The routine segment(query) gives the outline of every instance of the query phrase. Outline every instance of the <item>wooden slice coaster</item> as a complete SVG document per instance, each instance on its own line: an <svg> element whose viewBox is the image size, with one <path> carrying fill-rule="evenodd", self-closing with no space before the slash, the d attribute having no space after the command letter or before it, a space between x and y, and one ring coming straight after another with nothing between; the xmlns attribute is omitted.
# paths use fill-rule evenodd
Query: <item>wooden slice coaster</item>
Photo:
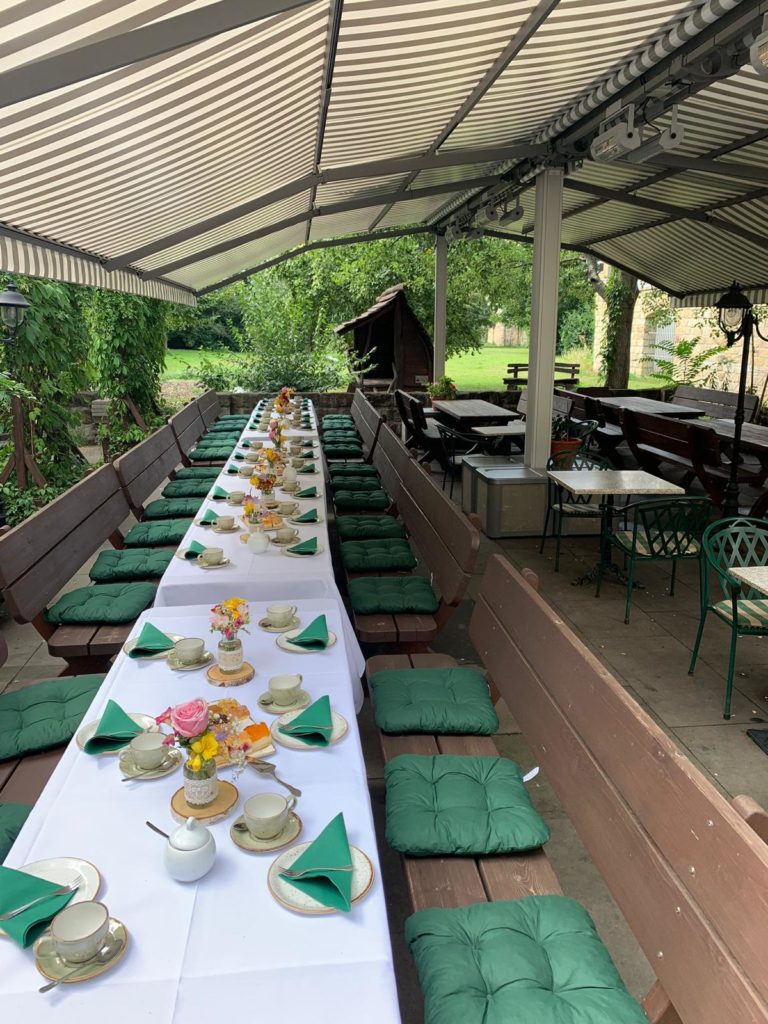
<svg viewBox="0 0 768 1024"><path fill-rule="evenodd" d="M207 679L212 685L222 687L232 687L241 685L246 683L253 679L255 675L255 669L250 663L244 662L240 670L234 673L226 673L222 671L219 665L215 665L207 670Z"/></svg>
<svg viewBox="0 0 768 1024"><path fill-rule="evenodd" d="M197 808L190 805L185 800L183 787L176 791L171 799L171 807L172 815L178 823L183 824L189 817L193 817L208 824L213 824L224 819L238 802L240 792L231 782L219 780L219 792L216 800L208 806L203 808Z"/></svg>

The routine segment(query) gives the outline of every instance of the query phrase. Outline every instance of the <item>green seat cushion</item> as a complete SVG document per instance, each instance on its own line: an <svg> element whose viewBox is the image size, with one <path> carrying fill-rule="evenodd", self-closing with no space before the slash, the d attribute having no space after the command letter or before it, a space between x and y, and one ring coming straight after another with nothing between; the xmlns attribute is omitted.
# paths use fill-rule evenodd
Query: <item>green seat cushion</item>
<svg viewBox="0 0 768 1024"><path fill-rule="evenodd" d="M198 497L202 498L206 497L210 489L211 481L208 477L201 479L183 479L170 481L163 489L161 493L163 498L183 498Z"/></svg>
<svg viewBox="0 0 768 1024"><path fill-rule="evenodd" d="M404 526L394 518L390 516L362 516L347 515L337 517L336 522L337 530L341 540L359 540L383 538L403 538L405 534Z"/></svg>
<svg viewBox="0 0 768 1024"><path fill-rule="evenodd" d="M136 548L124 550L107 550L100 552L89 573L90 580L97 583L158 579L162 576L174 555L173 550L156 547Z"/></svg>
<svg viewBox="0 0 768 1024"><path fill-rule="evenodd" d="M441 754L435 756L399 755L385 765L386 803L386 840L393 849L410 856L473 855L497 854L537 849L549 840L549 829L532 806L518 765L503 757L477 757Z"/></svg>
<svg viewBox="0 0 768 1024"><path fill-rule="evenodd" d="M66 743L72 738L105 678L103 674L64 677L46 681L0 695L0 761L16 758Z"/></svg>
<svg viewBox="0 0 768 1024"><path fill-rule="evenodd" d="M220 471L217 467L193 466L180 468L176 472L175 476L176 480L203 479L211 480L216 479Z"/></svg>
<svg viewBox="0 0 768 1024"><path fill-rule="evenodd" d="M381 483L379 479L370 477L346 475L331 480L331 484L334 489L340 489L357 493L370 492L377 490L381 490Z"/></svg>
<svg viewBox="0 0 768 1024"><path fill-rule="evenodd" d="M484 675L477 669L460 667L450 668L406 669L386 670L374 673L369 679L376 724L382 732L393 734L423 733L436 735L453 734L476 735L492 735L498 730L499 722L490 697Z"/></svg>
<svg viewBox="0 0 768 1024"><path fill-rule="evenodd" d="M45 617L48 622L55 625L81 624L88 625L101 625L131 623L154 602L157 588L151 583L141 582L123 583L99 584L89 587L78 588L65 594L46 611Z"/></svg>
<svg viewBox="0 0 768 1024"><path fill-rule="evenodd" d="M1 803L0 808L0 864L4 861L32 809L32 805L15 803Z"/></svg>
<svg viewBox="0 0 768 1024"><path fill-rule="evenodd" d="M345 424L354 425L354 420L351 414L328 414L322 417L322 424L323 428L339 424Z"/></svg>
<svg viewBox="0 0 768 1024"><path fill-rule="evenodd" d="M362 491L356 491L344 489L334 490L333 498L336 508L342 510L348 509L363 510L385 510L390 504L390 499L384 490Z"/></svg>
<svg viewBox="0 0 768 1024"><path fill-rule="evenodd" d="M396 613L413 613L432 614L437 611L439 603L428 580L417 576L402 577L363 577L349 581L348 592L353 611L360 614Z"/></svg>
<svg viewBox="0 0 768 1024"><path fill-rule="evenodd" d="M358 459L362 457L362 447L359 443L355 444L349 444L345 442L331 442L323 445L323 451L327 459L332 459L336 458L340 459L353 458Z"/></svg>
<svg viewBox="0 0 768 1024"><path fill-rule="evenodd" d="M212 448L198 448L188 454L189 459L194 462L216 462L223 463L228 459L232 451L232 444L227 446Z"/></svg>
<svg viewBox="0 0 768 1024"><path fill-rule="evenodd" d="M566 896L527 896L516 900L480 903L453 909L428 908L417 912L406 920L405 937L415 961L425 1002L424 1024L647 1024L646 1016L627 991L586 909Z"/></svg>
<svg viewBox="0 0 768 1024"><path fill-rule="evenodd" d="M153 520L139 523L130 529L124 539L125 547L146 547L177 546L183 539L188 529L193 524L193 519L169 519L165 520Z"/></svg>
<svg viewBox="0 0 768 1024"><path fill-rule="evenodd" d="M341 442L355 444L362 447L362 441L357 431L351 430L332 430L323 432L322 439L323 443L332 443Z"/></svg>
<svg viewBox="0 0 768 1024"><path fill-rule="evenodd" d="M408 541L404 539L370 539L365 541L355 540L346 541L341 544L341 554L344 567L350 572L394 571L414 568L417 563Z"/></svg>
<svg viewBox="0 0 768 1024"><path fill-rule="evenodd" d="M357 463L352 465L344 464L335 465L329 469L332 478L348 476L355 476L359 477L366 476L379 478L378 471L375 466L367 463Z"/></svg>
<svg viewBox="0 0 768 1024"><path fill-rule="evenodd" d="M167 519L194 516L202 505L202 499L198 498L169 498L157 499L149 503L144 510L144 518L151 519Z"/></svg>
<svg viewBox="0 0 768 1024"><path fill-rule="evenodd" d="M228 430L219 432L212 434L204 435L197 443L197 447L214 447L222 445L229 442L236 443L241 435L241 430Z"/></svg>

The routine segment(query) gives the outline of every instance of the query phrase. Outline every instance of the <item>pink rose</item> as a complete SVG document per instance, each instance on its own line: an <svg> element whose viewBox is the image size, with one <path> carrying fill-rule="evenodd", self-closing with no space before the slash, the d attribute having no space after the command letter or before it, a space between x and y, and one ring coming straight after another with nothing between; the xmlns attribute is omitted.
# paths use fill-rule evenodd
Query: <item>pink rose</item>
<svg viewBox="0 0 768 1024"><path fill-rule="evenodd" d="M161 725L166 723L170 721L172 709L170 706L158 716L155 719L156 724Z"/></svg>
<svg viewBox="0 0 768 1024"><path fill-rule="evenodd" d="M180 737L191 738L199 736L207 729L209 720L207 702L201 698L196 699L176 706L172 711L170 717L171 724Z"/></svg>

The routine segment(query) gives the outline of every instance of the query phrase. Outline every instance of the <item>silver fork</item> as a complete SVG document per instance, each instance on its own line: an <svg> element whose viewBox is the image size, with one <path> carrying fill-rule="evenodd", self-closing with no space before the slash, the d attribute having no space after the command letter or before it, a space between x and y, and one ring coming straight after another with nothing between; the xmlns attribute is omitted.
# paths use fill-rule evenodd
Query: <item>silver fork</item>
<svg viewBox="0 0 768 1024"><path fill-rule="evenodd" d="M82 885L84 881L83 877L79 874L71 882L54 890L4 914L0 915L0 922L9 920L42 902L52 897L67 894L74 891Z"/></svg>
<svg viewBox="0 0 768 1024"><path fill-rule="evenodd" d="M260 760L247 762L260 773L271 775L277 783L281 785L295 796L299 798L302 794L301 790L291 785L279 778L276 774L276 766L271 762Z"/></svg>
<svg viewBox="0 0 768 1024"><path fill-rule="evenodd" d="M311 872L328 870L326 871L342 871L349 872L353 871L353 865L344 865L325 868L316 868L300 870L292 869L281 869L279 874L294 878L299 878Z"/></svg>

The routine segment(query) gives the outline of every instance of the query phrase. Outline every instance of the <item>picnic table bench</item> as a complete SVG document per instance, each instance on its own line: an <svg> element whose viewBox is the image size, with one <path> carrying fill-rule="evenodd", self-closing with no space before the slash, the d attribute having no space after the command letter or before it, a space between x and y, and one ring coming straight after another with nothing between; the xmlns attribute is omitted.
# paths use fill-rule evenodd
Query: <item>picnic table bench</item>
<svg viewBox="0 0 768 1024"><path fill-rule="evenodd" d="M715 419L723 419L733 421L738 400L738 394L726 391L696 387L689 385L678 385L670 404L690 406L700 409L703 415ZM753 420L759 407L759 396L751 394L744 394L744 413L746 423Z"/></svg>
<svg viewBox="0 0 768 1024"><path fill-rule="evenodd" d="M579 382L580 363L572 362L556 361L554 366L555 372L554 384L569 387L576 387ZM508 363L507 368L507 376L502 379L508 390L529 384L529 371L530 363Z"/></svg>

